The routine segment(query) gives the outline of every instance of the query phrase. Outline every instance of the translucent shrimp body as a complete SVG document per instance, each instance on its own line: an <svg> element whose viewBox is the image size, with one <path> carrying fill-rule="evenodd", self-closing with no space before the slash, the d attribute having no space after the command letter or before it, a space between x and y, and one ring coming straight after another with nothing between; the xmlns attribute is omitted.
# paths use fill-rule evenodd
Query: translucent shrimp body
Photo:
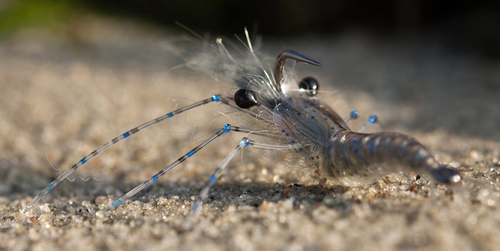
<svg viewBox="0 0 500 251"><path fill-rule="evenodd" d="M286 140L295 146L298 151L314 162L319 172L326 177L340 184L347 186L357 186L372 182L388 174L405 170L429 174L437 181L445 183L457 183L461 178L457 171L440 165L432 155L430 150L411 137L403 134L386 132L380 133L368 134L353 132L349 128L336 112L320 100L314 97L310 97L302 92L289 92L274 109L274 122L277 129Z"/></svg>
<svg viewBox="0 0 500 251"><path fill-rule="evenodd" d="M456 183L462 180L458 171L440 165L427 148L409 136L396 133L386 133L364 134L367 124L357 132L352 131L341 117L331 108L316 96L319 85L314 78L308 77L299 82L294 77L293 73L285 69L285 62L289 59L321 67L319 62L297 52L288 50L281 53L274 64L274 73L268 70L254 52L246 30L247 48L246 58L238 60L229 53L224 46L221 39L217 39L217 47L209 46L209 50L196 59L187 63L188 67L208 74L224 84L232 87L238 91L227 94L213 94L208 98L170 112L125 132L121 134L94 150L64 172L45 188L20 211L25 214L50 191L77 169L102 152L121 141L165 120L174 118L179 114L213 103L217 103L232 110L232 114L247 116L246 120L236 120L244 126L234 126L227 124L200 144L107 206L102 211L107 212L120 205L218 139L230 133L241 133L246 134L214 171L201 191L199 197L193 207L193 211L185 228L190 228L193 217L207 197L210 189L233 157L246 146L282 152L288 157L298 157L306 168L315 168L325 177L347 186L356 186L368 183L390 173L405 170L429 174L438 182L447 183ZM377 117L371 117L369 122L374 123ZM357 117L357 113L352 111L351 118Z"/></svg>
<svg viewBox="0 0 500 251"><path fill-rule="evenodd" d="M430 175L438 182L447 183L455 183L461 180L460 174L455 170L442 166L433 156L430 150L408 135L387 132L370 134L366 134L352 131L338 114L325 103L306 90L293 91L299 89L295 80L290 77L281 77L284 73L278 73L276 79L281 85L282 96L279 98L280 102L273 107L273 120L277 131L304 156L314 163L320 173L326 177L340 184L347 186L357 186L372 182L390 173L407 170ZM283 71L284 59L288 58L316 65L320 64L311 59L296 52L286 51L279 56L275 67L276 71Z"/></svg>

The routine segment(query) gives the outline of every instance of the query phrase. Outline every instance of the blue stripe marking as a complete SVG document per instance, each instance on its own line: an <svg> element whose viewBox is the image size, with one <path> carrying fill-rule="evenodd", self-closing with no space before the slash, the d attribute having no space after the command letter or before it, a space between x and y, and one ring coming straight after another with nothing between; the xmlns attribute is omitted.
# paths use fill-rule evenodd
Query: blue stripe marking
<svg viewBox="0 0 500 251"><path fill-rule="evenodd" d="M373 157L375 154L375 150L376 146L375 144L376 138L374 137L370 142L369 147L370 153Z"/></svg>
<svg viewBox="0 0 500 251"><path fill-rule="evenodd" d="M48 192L54 188L54 185L52 184L50 184L45 188L47 191Z"/></svg>
<svg viewBox="0 0 500 251"><path fill-rule="evenodd" d="M120 205L122 202L122 200L119 199L115 200L112 204L111 203L112 207L116 207Z"/></svg>
<svg viewBox="0 0 500 251"><path fill-rule="evenodd" d="M341 148L339 152L339 154L341 158L342 161L347 165L349 164L348 160L344 154L345 154L345 152L343 148Z"/></svg>
<svg viewBox="0 0 500 251"><path fill-rule="evenodd" d="M198 210L199 206L199 205L197 202L193 207L193 211L194 211Z"/></svg>
<svg viewBox="0 0 500 251"><path fill-rule="evenodd" d="M159 178L158 174L153 175L151 178L154 182L155 181Z"/></svg>
<svg viewBox="0 0 500 251"><path fill-rule="evenodd" d="M80 160L80 161L82 165L87 162L87 161L86 157L85 157Z"/></svg>
<svg viewBox="0 0 500 251"><path fill-rule="evenodd" d="M131 135L130 132L127 132L123 134L123 137L126 138L130 136Z"/></svg>
<svg viewBox="0 0 500 251"><path fill-rule="evenodd" d="M169 118L174 116L175 115L171 112L167 114L168 119Z"/></svg>
<svg viewBox="0 0 500 251"><path fill-rule="evenodd" d="M216 181L216 177L217 178L215 174L212 174L208 181L211 185L212 184Z"/></svg>
<svg viewBox="0 0 500 251"><path fill-rule="evenodd" d="M189 157L193 156L196 152L193 150L189 151L186 155L188 157Z"/></svg>
<svg viewBox="0 0 500 251"><path fill-rule="evenodd" d="M360 160L366 165L368 165L369 164L367 160L365 159L363 154L361 154L358 147L359 147L359 141L357 140L353 140L352 142L354 146L353 145L353 152L356 158Z"/></svg>
<svg viewBox="0 0 500 251"><path fill-rule="evenodd" d="M353 148L353 152L354 154L358 154L359 150L358 148L359 144L358 140L352 140L351 146L352 144Z"/></svg>

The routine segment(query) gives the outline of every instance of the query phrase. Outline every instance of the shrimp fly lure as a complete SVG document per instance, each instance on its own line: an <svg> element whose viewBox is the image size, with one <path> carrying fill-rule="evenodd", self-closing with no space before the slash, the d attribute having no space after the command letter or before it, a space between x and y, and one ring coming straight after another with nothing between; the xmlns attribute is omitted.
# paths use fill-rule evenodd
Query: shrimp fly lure
<svg viewBox="0 0 500 251"><path fill-rule="evenodd" d="M399 133L385 132L368 134L363 132L369 126L377 121L376 116L371 116L366 124L357 132L350 129L346 122L359 115L353 110L349 119L344 120L331 108L316 96L319 88L319 82L314 77L307 77L299 81L295 79L291 71L285 67L285 61L290 60L318 66L322 64L302 54L291 50L284 51L277 57L272 71L266 68L253 49L247 31L245 30L247 42L247 61L238 61L226 49L221 39L217 39L217 46L211 46L211 52L218 59L210 62L212 68L224 65L224 70L230 71L227 84L235 87L236 91L229 94L217 94L205 99L175 110L129 130L104 144L84 157L54 180L21 210L23 214L29 211L40 199L82 165L111 146L151 126L180 114L211 103L218 103L250 116L251 126L241 127L228 124L203 142L151 177L104 208L103 212L111 210L130 198L222 136L231 132L237 132L246 134L231 152L224 159L209 178L192 209L192 213L186 225L188 229L193 217L207 197L209 190L232 158L245 147L252 147L280 151L287 151L299 156L326 178L345 186L358 186L372 182L390 173L405 170L429 175L436 181L442 183L457 183L462 179L458 171L440 164L433 156L430 150L412 137ZM266 142L254 140L252 136L265 136Z"/></svg>

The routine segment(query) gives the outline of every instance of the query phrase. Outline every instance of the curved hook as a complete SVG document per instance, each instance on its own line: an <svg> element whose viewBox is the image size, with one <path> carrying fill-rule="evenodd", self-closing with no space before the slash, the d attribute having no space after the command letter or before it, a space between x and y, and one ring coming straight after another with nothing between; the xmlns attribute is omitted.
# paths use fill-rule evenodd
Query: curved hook
<svg viewBox="0 0 500 251"><path fill-rule="evenodd" d="M310 64L317 66L322 66L322 64L306 56L301 54L298 52L291 50L285 50L278 56L275 64L274 71L275 79L279 89L281 89L281 82L283 78L283 73L285 61L289 59L293 59L297 61L298 62L302 62Z"/></svg>

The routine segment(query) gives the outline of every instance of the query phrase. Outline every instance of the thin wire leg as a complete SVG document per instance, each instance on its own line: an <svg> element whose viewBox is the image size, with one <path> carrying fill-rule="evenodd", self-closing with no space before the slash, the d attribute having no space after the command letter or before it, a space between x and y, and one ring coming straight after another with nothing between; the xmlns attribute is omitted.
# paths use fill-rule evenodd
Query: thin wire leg
<svg viewBox="0 0 500 251"><path fill-rule="evenodd" d="M232 126L232 131L237 132L250 134L256 136L260 136L275 139L279 139L279 136L274 135L272 132L273 131L265 130L253 130L239 127L235 126Z"/></svg>
<svg viewBox="0 0 500 251"><path fill-rule="evenodd" d="M122 140L132 135L153 125L163 121L176 115L207 104L214 102L221 102L222 97L219 95L215 95L210 98L205 99L190 105L183 107L159 117L149 121L137 127L131 129L99 147L83 158L67 170L61 174L52 182L46 187L31 201L20 211L23 215L33 207L33 206L39 202L42 197L43 197L57 185L80 167L94 157L108 148Z"/></svg>
<svg viewBox="0 0 500 251"><path fill-rule="evenodd" d="M358 132L363 132L367 129L372 125L376 123L379 124L382 129L383 129L383 126L379 123L378 122L378 117L375 115L370 115L368 119L368 120Z"/></svg>
<svg viewBox="0 0 500 251"><path fill-rule="evenodd" d="M189 230L191 227L193 221L202 205L204 200L208 197L208 193L210 189L216 181L220 174L225 168L228 164L231 159L233 159L236 154L245 147L249 146L249 145L260 148L278 150L284 150L295 149L294 145L276 145L257 142L244 137L238 144L223 160L220 165L216 168L214 172L210 177L205 186L201 191L198 198L193 206L191 214L188 216L188 220L184 226L184 230Z"/></svg>
<svg viewBox="0 0 500 251"><path fill-rule="evenodd" d="M144 182L128 192L124 195L106 207L103 211L103 213L107 212L111 210L121 204L125 201L150 185L162 176L167 173L186 160L211 143L222 135L231 131L231 125L227 124L219 131L209 138L175 161L160 171Z"/></svg>

